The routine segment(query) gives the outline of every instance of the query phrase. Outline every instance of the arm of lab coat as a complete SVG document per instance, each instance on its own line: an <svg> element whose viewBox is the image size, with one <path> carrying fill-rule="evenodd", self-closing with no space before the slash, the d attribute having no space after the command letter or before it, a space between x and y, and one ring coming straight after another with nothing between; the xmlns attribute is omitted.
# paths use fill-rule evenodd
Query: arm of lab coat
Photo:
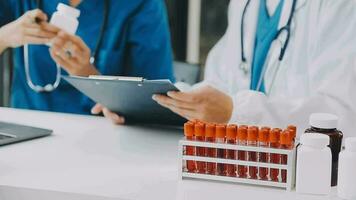
<svg viewBox="0 0 356 200"><path fill-rule="evenodd" d="M137 13L130 21L128 32L128 65L130 69L130 75L141 76L150 79L171 79L173 82L172 56L171 43L166 11L163 0L144 0L136 13Z"/></svg>
<svg viewBox="0 0 356 200"><path fill-rule="evenodd" d="M235 122L255 124L263 124L280 127L284 127L288 124L297 124L301 131L305 129L308 123L309 115L314 112L327 112L336 114L340 117L339 128L347 134L355 134L352 126L356 121L356 72L355 68L356 48L356 42L355 37L356 29L355 2L346 0L338 1L324 1L321 7L319 22L319 26L314 29L319 31L316 43L317 48L311 54L307 75L310 81L310 91L313 91L308 98L302 99L292 99L281 95L275 98L270 98L261 93L253 91L243 91L239 92L233 97L234 105L233 115L230 121Z"/></svg>

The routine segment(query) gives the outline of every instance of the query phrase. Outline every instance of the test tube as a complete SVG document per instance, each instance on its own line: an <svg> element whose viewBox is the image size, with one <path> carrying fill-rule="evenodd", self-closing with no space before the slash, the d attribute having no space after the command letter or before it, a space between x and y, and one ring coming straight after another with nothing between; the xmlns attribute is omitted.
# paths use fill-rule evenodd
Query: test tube
<svg viewBox="0 0 356 200"><path fill-rule="evenodd" d="M237 125L229 125L228 127L227 125L226 139L226 143L229 144L235 144L237 143L236 139L237 133ZM228 176L233 177L237 177L236 169L236 165L234 164L226 164L225 167L225 172L227 175ZM226 158L236 160L237 158L237 154L236 150L232 150L228 149L227 151L226 149Z"/></svg>
<svg viewBox="0 0 356 200"><path fill-rule="evenodd" d="M270 131L269 139L270 147L273 148L280 148L280 142L279 144L280 139L280 135L281 129L277 128L275 128ZM271 168L270 171L270 177L271 181L278 182L279 182L279 169ZM280 154L272 153L270 155L270 163L276 164L280 164L281 155Z"/></svg>
<svg viewBox="0 0 356 200"><path fill-rule="evenodd" d="M269 147L269 136L270 128L268 127L262 127L258 135L258 146L261 147L265 148ZM268 180L268 168L264 167L259 167L259 178L262 180ZM263 163L267 163L268 161L268 153L264 152L259 152L258 161Z"/></svg>
<svg viewBox="0 0 356 200"><path fill-rule="evenodd" d="M205 124L201 122L199 122L195 124L195 140L198 141L204 142L205 140ZM206 162L198 161L196 162L197 168L197 172L200 173L205 174L206 172ZM196 155L199 156L204 157L206 153L206 147L196 147Z"/></svg>
<svg viewBox="0 0 356 200"><path fill-rule="evenodd" d="M206 124L206 129L205 138L206 142L210 142L213 143L215 142L216 133L215 132L215 124ZM216 174L216 163L208 162L207 163L207 174L214 175ZM206 148L206 156L212 158L216 158L217 156L217 149L215 148Z"/></svg>
<svg viewBox="0 0 356 200"><path fill-rule="evenodd" d="M292 149L293 147L293 140L292 142L293 136L289 130L285 130L281 133L280 138L280 144L281 144L280 148L283 149ZM281 171L282 182L285 183L287 182L287 170L283 169ZM288 156L284 154L282 154L281 157L281 164L287 165L288 160Z"/></svg>
<svg viewBox="0 0 356 200"><path fill-rule="evenodd" d="M247 143L248 147L249 146L257 147L258 129L258 127L254 126L252 126L248 128ZM248 167L249 177L251 179L257 179L257 176L258 170L256 166L250 166ZM255 151L248 151L248 161L255 162L257 162L257 152Z"/></svg>
<svg viewBox="0 0 356 200"><path fill-rule="evenodd" d="M293 144L292 145L294 146L296 136L297 132L297 127L293 125L289 125L287 128L287 130L289 130Z"/></svg>
<svg viewBox="0 0 356 200"><path fill-rule="evenodd" d="M238 137L237 135L238 140L238 144L241 145L247 145L247 130L248 130L247 126L246 126L243 125L238 128ZM247 166L238 164L238 174L239 178L247 178ZM247 152L243 150L238 150L238 160L242 161L246 161L247 159Z"/></svg>
<svg viewBox="0 0 356 200"><path fill-rule="evenodd" d="M216 128L216 143L225 143L226 130L226 126L224 125L217 125ZM217 170L217 175L224 176L226 176L224 168L225 164L221 163L217 163L217 167L216 172ZM217 151L217 158L226 158L226 154L225 149L218 148Z"/></svg>
<svg viewBox="0 0 356 200"><path fill-rule="evenodd" d="M194 123L189 121L190 122L185 123L184 125L184 129L185 139L188 140L193 141L194 139ZM185 163L185 167L184 171L192 173L195 173L196 171L196 165L195 161L190 160L186 160ZM183 154L186 155L190 156L194 156L195 154L195 148L192 146L187 146L184 146Z"/></svg>

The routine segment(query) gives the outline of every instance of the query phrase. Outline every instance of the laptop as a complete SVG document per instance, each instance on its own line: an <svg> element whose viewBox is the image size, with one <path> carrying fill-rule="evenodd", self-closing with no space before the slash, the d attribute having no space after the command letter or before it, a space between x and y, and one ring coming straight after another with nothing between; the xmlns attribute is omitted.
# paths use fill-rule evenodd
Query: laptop
<svg viewBox="0 0 356 200"><path fill-rule="evenodd" d="M51 135L53 131L51 130L39 128L28 126L16 124L12 123L0 122L0 146L16 143L33 139L47 136Z"/></svg>

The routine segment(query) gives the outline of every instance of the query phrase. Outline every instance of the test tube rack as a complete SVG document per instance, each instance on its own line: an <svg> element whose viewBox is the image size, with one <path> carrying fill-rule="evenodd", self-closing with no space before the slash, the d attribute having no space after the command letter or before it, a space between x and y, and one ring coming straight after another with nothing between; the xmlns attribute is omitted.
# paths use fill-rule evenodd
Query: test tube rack
<svg viewBox="0 0 356 200"><path fill-rule="evenodd" d="M179 165L179 179L196 179L207 180L220 181L234 183L238 183L263 186L281 188L291 191L294 187L295 183L296 145L295 145L293 149L288 150L286 149L266 148L250 146L245 146L234 144L212 143L208 142L194 141L183 139L179 141L179 156L180 160ZM243 178L225 176L196 173L193 173L185 171L185 161L197 161L213 163L226 164L243 165L249 167L262 167L270 169L271 168L280 170L286 170L287 175L287 179L285 183L281 182L277 182L266 180ZM216 158L197 156L193 156L185 155L184 148L185 146L200 147L214 148L218 149L233 150L238 150L255 152L259 153L259 152L271 154L276 154L287 155L287 164L278 164L258 162L245 161L239 160L235 160L220 158ZM281 173L278 174L281 176Z"/></svg>

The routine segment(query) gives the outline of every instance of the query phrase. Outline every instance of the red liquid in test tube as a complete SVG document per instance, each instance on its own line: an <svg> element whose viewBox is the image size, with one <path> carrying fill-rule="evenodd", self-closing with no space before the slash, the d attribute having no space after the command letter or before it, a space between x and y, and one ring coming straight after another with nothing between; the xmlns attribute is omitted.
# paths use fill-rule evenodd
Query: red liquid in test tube
<svg viewBox="0 0 356 200"><path fill-rule="evenodd" d="M205 124L201 122L199 122L195 124L195 140L198 141L204 142L205 140ZM197 172L200 173L205 174L206 172L206 162L198 161L196 163L197 168ZM205 157L206 151L206 147L196 147L196 155L201 157Z"/></svg>
<svg viewBox="0 0 356 200"><path fill-rule="evenodd" d="M247 126L246 126L243 125L238 128L238 137L237 135L238 140L238 144L241 145L247 145ZM247 166L243 165L238 165L238 177L241 178L247 178ZM238 150L238 160L245 161L247 160L247 152L243 150Z"/></svg>
<svg viewBox="0 0 356 200"><path fill-rule="evenodd" d="M258 127L252 126L248 128L247 144L248 146L252 146L257 147L258 129ZM252 179L257 179L257 176L258 170L256 166L249 166L248 168L249 174L249 178ZM257 162L257 152L255 151L248 151L248 161L255 162Z"/></svg>
<svg viewBox="0 0 356 200"><path fill-rule="evenodd" d="M295 141L295 140L297 132L297 127L293 125L289 125L287 128L287 129L290 133L290 135L292 140L292 144L294 147Z"/></svg>
<svg viewBox="0 0 356 200"><path fill-rule="evenodd" d="M269 136L270 128L268 127L262 127L258 135L258 146L261 147L265 148L269 147ZM264 180L268 180L268 168L264 167L259 167L259 179ZM268 161L269 154L265 152L259 152L258 161L262 163L267 163Z"/></svg>
<svg viewBox="0 0 356 200"><path fill-rule="evenodd" d="M280 148L280 142L279 144L280 139L280 135L281 129L275 128L271 130L269 137L270 147L273 148ZM271 168L270 171L270 177L271 181L278 182L279 182L279 169ZM281 155L279 154L271 153L270 156L270 163L276 164L280 164L281 159Z"/></svg>
<svg viewBox="0 0 356 200"><path fill-rule="evenodd" d="M205 132L205 138L206 142L209 142L214 143L216 139L215 140L216 134L215 130L216 128L215 124L207 124L206 127ZM207 171L206 169L207 174L214 175L216 174L216 163L208 162L207 163ZM217 149L215 148L206 148L206 157L215 158L217 157Z"/></svg>
<svg viewBox="0 0 356 200"><path fill-rule="evenodd" d="M282 132L280 136L280 148L283 149L292 149L293 147L293 143L292 138L293 140L293 135L291 135L290 131L286 130ZM283 169L281 171L282 182L285 183L287 182L287 170ZM287 165L288 160L288 156L283 154L281 156L281 164Z"/></svg>
<svg viewBox="0 0 356 200"><path fill-rule="evenodd" d="M237 126L235 125L229 125L228 127L227 125L226 136L226 143L229 144L235 144L237 143L236 139L237 133ZM234 164L226 164L225 167L225 174L227 174L227 176L233 177L237 177L236 165ZM229 159L236 160L237 158L237 151L235 150L226 149L226 158Z"/></svg>
<svg viewBox="0 0 356 200"><path fill-rule="evenodd" d="M184 129L185 139L188 140L193 141L194 139L194 126L195 126L193 122L188 122L184 124ZM190 160L186 160L185 163L185 167L184 171L187 171L191 173L195 173L196 171L196 165L195 161ZM188 146L184 146L184 155L193 156L195 155L195 147L186 145Z"/></svg>
<svg viewBox="0 0 356 200"><path fill-rule="evenodd" d="M216 143L225 143L226 130L226 126L224 125L217 125L216 128ZM228 175L225 172L224 168L225 164L221 163L217 163L217 167L216 172L217 170L217 175L224 176ZM218 147L217 152L217 158L222 158L222 159L226 158L226 153L225 149L219 149Z"/></svg>

